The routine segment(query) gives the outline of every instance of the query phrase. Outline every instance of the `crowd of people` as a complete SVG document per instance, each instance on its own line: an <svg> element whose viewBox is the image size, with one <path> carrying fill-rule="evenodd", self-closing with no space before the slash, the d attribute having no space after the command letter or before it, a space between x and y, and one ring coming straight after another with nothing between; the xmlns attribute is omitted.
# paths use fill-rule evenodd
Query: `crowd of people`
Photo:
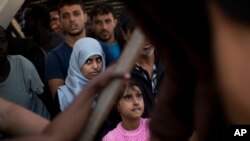
<svg viewBox="0 0 250 141"><path fill-rule="evenodd" d="M105 70L116 63L133 31L136 27L135 21L130 18L128 14L124 11L122 19L118 19L115 14L114 8L108 3L97 3L88 14L81 0L66 0L60 2L57 8L50 8L42 4L30 4L25 7L22 13L22 20L21 25L26 39L11 36L11 26L7 29L1 29L2 41L5 45L3 55L1 62L1 83L0 92L4 102L9 103L5 100L21 106L47 119L42 119L35 117L42 125L33 133L41 133L41 136L47 134L47 130L56 130L55 135L60 129L49 129L60 116L64 118L72 118L74 114L70 116L66 114L75 102L82 97L82 101L86 100L86 96L80 96L88 93L88 99L92 99L91 104L85 102L76 106L77 108L84 107L81 115L77 119L81 117L84 123L87 116L98 100L99 91L94 94L84 89L90 89L96 87L98 79L110 79L111 76L102 76ZM159 59L156 55L155 47L151 44L149 40L145 40L140 54L140 58L137 62L133 72L131 78L136 85L129 84L123 90L117 104L119 110L113 110L101 127L95 140L101 140L106 135L105 140L111 140L109 137L115 130L115 128L118 124L122 130L128 132L119 138L125 138L134 139L138 138L138 133L145 140L149 139L149 135L148 120L157 96L159 87L165 72L163 64L159 64ZM27 139L36 138L30 130L36 125L32 125L28 128L31 135ZM2 138L9 138L9 132L2 131ZM136 131L143 127L143 133L139 132L135 134L129 131ZM86 25L87 21L91 23L90 29L86 29ZM76 130L84 126L79 124ZM123 40L122 45L119 40ZM114 137L112 140L118 140ZM12 75L16 76L11 79ZM76 108L73 112L77 112ZM68 125L73 127L74 125Z"/></svg>

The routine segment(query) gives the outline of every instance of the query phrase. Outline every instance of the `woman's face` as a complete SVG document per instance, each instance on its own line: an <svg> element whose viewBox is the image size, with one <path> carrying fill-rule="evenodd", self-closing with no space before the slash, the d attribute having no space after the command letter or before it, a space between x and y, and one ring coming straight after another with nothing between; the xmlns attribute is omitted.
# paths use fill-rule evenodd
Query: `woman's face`
<svg viewBox="0 0 250 141"><path fill-rule="evenodd" d="M94 55L90 57L89 57L83 65L82 64L81 70L82 74L88 79L90 80L94 77L101 73L102 69L103 61L101 56L99 55Z"/></svg>

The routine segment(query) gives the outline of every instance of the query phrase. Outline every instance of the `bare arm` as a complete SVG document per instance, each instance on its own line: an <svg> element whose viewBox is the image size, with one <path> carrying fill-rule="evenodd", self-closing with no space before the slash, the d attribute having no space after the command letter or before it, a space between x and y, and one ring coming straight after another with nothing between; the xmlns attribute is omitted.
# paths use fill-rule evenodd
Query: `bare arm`
<svg viewBox="0 0 250 141"><path fill-rule="evenodd" d="M22 107L12 103L0 98L0 131L3 133L14 136L24 135L28 135L40 133L44 130L49 123L50 122L41 117Z"/></svg>
<svg viewBox="0 0 250 141"><path fill-rule="evenodd" d="M42 141L50 141L48 140L55 141L67 141L76 140L76 139L80 133L82 128L83 128L91 111L91 105L95 96L96 93L104 87L108 85L114 78L129 78L128 74L113 73L110 68L109 70L93 79L70 105L65 110L65 111L58 115L47 127L43 132L43 133L38 135L28 136L16 139L13 139L13 141L31 141L35 140Z"/></svg>
<svg viewBox="0 0 250 141"><path fill-rule="evenodd" d="M57 90L59 86L64 85L64 80L63 79L55 78L57 79L52 79L48 80L48 84L53 100L55 97L55 95Z"/></svg>

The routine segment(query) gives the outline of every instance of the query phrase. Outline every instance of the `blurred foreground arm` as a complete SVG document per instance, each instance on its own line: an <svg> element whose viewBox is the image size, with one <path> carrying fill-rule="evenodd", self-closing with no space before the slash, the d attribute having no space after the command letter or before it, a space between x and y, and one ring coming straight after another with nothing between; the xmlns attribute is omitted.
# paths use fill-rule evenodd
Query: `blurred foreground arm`
<svg viewBox="0 0 250 141"><path fill-rule="evenodd" d="M12 103L0 98L0 129L1 133L3 133L12 136L22 136L35 134L40 133L44 130L49 123L50 122L41 117L22 107L18 105Z"/></svg>
<svg viewBox="0 0 250 141"><path fill-rule="evenodd" d="M13 141L29 141L33 140L40 141L44 140L49 141L49 140L54 141L69 141L76 140L84 126L88 118L88 115L90 115L92 102L93 102L96 93L97 93L110 83L113 79L118 78L128 79L130 77L129 74L121 73L115 73L111 70L113 69L108 69L107 71L93 79L87 86L74 100L65 111L58 115L45 129L41 134L23 137L17 139L13 139Z"/></svg>

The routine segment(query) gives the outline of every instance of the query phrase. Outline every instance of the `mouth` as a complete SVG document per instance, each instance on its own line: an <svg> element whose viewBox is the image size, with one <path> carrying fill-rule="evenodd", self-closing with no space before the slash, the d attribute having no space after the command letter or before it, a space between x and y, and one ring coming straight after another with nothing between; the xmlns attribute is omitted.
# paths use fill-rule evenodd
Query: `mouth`
<svg viewBox="0 0 250 141"><path fill-rule="evenodd" d="M100 73L98 72L92 72L91 74L92 76L96 76Z"/></svg>
<svg viewBox="0 0 250 141"><path fill-rule="evenodd" d="M109 31L105 30L101 32L101 35L108 35L109 33Z"/></svg>
<svg viewBox="0 0 250 141"><path fill-rule="evenodd" d="M141 110L141 108L135 108L131 110L135 112L140 112Z"/></svg>
<svg viewBox="0 0 250 141"><path fill-rule="evenodd" d="M78 25L76 24L70 24L69 27L71 30L76 30L78 27Z"/></svg>

